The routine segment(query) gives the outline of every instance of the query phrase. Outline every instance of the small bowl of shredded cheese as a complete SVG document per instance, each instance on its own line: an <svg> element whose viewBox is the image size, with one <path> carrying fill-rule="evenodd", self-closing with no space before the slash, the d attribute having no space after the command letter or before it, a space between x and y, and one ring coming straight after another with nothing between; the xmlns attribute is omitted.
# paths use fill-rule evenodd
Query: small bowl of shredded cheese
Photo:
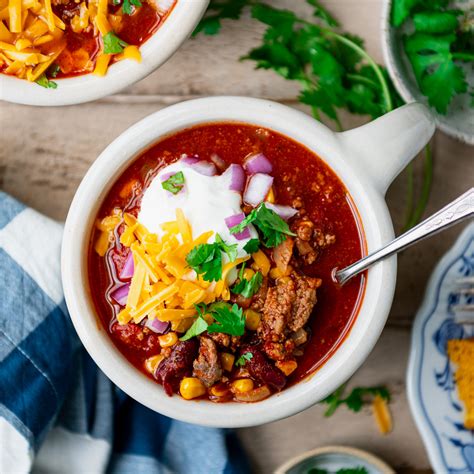
<svg viewBox="0 0 474 474"><path fill-rule="evenodd" d="M143 78L166 61L191 33L205 10L209 0L195 0L191 2L179 0L0 0L0 99L12 102L33 105L67 105L91 101L113 93Z"/></svg>

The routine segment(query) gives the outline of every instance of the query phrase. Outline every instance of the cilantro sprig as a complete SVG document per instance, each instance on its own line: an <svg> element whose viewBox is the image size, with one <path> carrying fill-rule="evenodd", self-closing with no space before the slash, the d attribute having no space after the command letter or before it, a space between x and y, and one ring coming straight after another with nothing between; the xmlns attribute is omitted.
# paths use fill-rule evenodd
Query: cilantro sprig
<svg viewBox="0 0 474 474"><path fill-rule="evenodd" d="M245 268L245 261L239 273L239 283L238 283L232 287L231 291L236 294L241 294L245 298L250 298L256 293L257 293L261 286L263 281L263 276L261 272L257 272L248 280L243 277L243 272Z"/></svg>
<svg viewBox="0 0 474 474"><path fill-rule="evenodd" d="M259 247L260 247L260 243L259 239L255 238L253 239L248 240L248 242L244 245L243 249L249 254L252 254L258 251Z"/></svg>
<svg viewBox="0 0 474 474"><path fill-rule="evenodd" d="M378 395L383 399L390 402L390 394L387 388L383 386L363 387L356 387L346 396L344 396L345 386L344 384L333 393L323 400L323 403L327 403L328 407L324 415L329 418L334 413L340 405L346 405L348 409L355 412L359 412L363 406L363 405L367 403L367 397L373 398Z"/></svg>
<svg viewBox="0 0 474 474"><path fill-rule="evenodd" d="M241 232L250 224L252 224L258 228L264 237L263 244L267 247L271 248L277 246L285 240L288 235L292 236L296 235L290 229L287 223L277 214L272 210L266 207L265 203L261 203L258 207L254 209L237 225L230 228L230 232L233 234Z"/></svg>
<svg viewBox="0 0 474 474"><path fill-rule="evenodd" d="M172 194L176 194L181 191L184 185L185 181L184 175L182 171L180 171L172 175L166 180L162 182L162 188L172 193Z"/></svg>
<svg viewBox="0 0 474 474"><path fill-rule="evenodd" d="M224 302L218 302L207 306L203 303L194 306L198 315L192 326L188 329L184 336L180 338L181 342L201 334L206 331L209 333L222 333L234 336L242 336L245 331L245 320L242 309L236 304L231 305ZM207 313L215 320L210 325L204 318Z"/></svg>
<svg viewBox="0 0 474 474"><path fill-rule="evenodd" d="M136 7L141 7L142 5L141 1L139 0L123 0L122 6L122 10L124 14L131 15L132 13L132 5Z"/></svg>
<svg viewBox="0 0 474 474"><path fill-rule="evenodd" d="M52 89L56 89L58 86L56 82L49 80L45 74L42 74L35 82L39 85L45 88Z"/></svg>
<svg viewBox="0 0 474 474"><path fill-rule="evenodd" d="M222 252L226 253L231 262L235 261L237 254L237 244L228 244L221 238L219 234L216 234L216 242L209 244L199 244L190 251L186 257L187 264L198 274L202 274L205 281L219 281L222 277Z"/></svg>
<svg viewBox="0 0 474 474"><path fill-rule="evenodd" d="M314 117L319 120L326 116L333 120L338 130L343 129L339 114L344 109L357 114L368 115L374 119L403 104L384 68L376 63L365 50L362 38L340 31L338 21L316 0L305 0L312 7L313 21L302 18L289 10L275 8L259 0L211 0L207 13L193 33L215 34L219 32L224 19L238 19L248 6L253 18L268 26L259 45L241 59L254 60L257 69L271 70L288 80L297 82L300 86L299 101L309 106ZM427 149L425 155L425 165L423 169L423 180L419 200L415 203L415 181L413 175L413 166L409 165L407 169L408 182L406 222L405 228L411 227L420 220L430 195L432 176L432 153ZM397 0L408 5L427 0ZM445 0L435 0L439 4Z"/></svg>
<svg viewBox="0 0 474 474"><path fill-rule="evenodd" d="M239 367L241 367L245 365L247 361L249 361L253 358L253 354L251 352L247 352L243 354L236 360L235 365Z"/></svg>
<svg viewBox="0 0 474 474"><path fill-rule="evenodd" d="M118 37L113 31L109 31L108 33L103 36L103 43L104 47L103 52L106 54L117 54L122 53L125 47L128 46L128 43Z"/></svg>

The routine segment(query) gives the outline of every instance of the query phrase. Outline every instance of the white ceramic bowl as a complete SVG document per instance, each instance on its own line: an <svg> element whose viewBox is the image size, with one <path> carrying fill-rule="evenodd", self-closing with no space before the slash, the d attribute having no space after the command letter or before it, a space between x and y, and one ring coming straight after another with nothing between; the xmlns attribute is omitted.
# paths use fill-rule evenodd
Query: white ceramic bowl
<svg viewBox="0 0 474 474"><path fill-rule="evenodd" d="M349 334L329 360L312 376L263 401L252 404L225 403L217 404L207 401L186 401L178 396L168 397L160 386L135 369L115 347L106 331L102 329L89 296L87 272L87 251L92 227L100 204L116 179L142 151L166 135L197 124L213 122L236 121L269 128L292 138L312 150L326 162L340 178L350 193L358 210L365 234L368 250L373 250L393 238L393 228L383 196L390 182L430 138L434 130L434 125L424 106L417 104L407 105L363 127L342 133L334 133L322 124L303 113L273 102L243 97L216 97L189 101L168 107L140 121L122 134L104 150L85 176L75 195L66 221L62 251L62 275L66 301L75 327L83 343L97 364L110 379L132 397L155 411L180 420L204 425L231 427L256 425L283 418L296 413L321 400L347 380L365 360L376 342L383 328L391 305L396 280L396 259L392 258L373 267L368 273L365 293L358 316Z"/></svg>
<svg viewBox="0 0 474 474"><path fill-rule="evenodd" d="M125 60L112 64L103 78L90 74L55 80L58 84L57 89L50 89L44 88L34 83L11 76L0 74L0 99L11 102L22 104L40 106L58 106L76 104L95 100L114 93L144 78L165 62L180 46L190 35L206 10L209 0L178 0L171 12L164 22L158 29L140 48L142 59L140 63L130 60Z"/></svg>

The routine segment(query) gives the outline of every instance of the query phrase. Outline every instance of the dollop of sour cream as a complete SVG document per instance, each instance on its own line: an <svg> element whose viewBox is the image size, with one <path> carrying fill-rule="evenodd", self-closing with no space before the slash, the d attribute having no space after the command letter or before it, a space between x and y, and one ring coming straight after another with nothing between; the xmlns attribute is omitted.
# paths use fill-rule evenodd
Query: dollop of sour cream
<svg viewBox="0 0 474 474"><path fill-rule="evenodd" d="M228 244L237 244L237 258L244 257L248 255L243 248L250 239L238 240L230 232L224 219L242 212L242 198L240 193L230 190L230 181L228 176L223 175L207 176L199 173L189 165L179 161L162 169L152 181L143 196L138 221L142 224L151 232L161 237L164 233L161 227L163 223L176 220L176 209L180 208L191 226L193 239L195 239L205 232L211 231L215 232L207 243L214 243L216 233ZM181 171L184 176L184 187L176 195L162 188L162 184L170 175ZM250 238L258 238L257 232L253 226L249 224ZM227 256L223 254L224 262L228 261Z"/></svg>

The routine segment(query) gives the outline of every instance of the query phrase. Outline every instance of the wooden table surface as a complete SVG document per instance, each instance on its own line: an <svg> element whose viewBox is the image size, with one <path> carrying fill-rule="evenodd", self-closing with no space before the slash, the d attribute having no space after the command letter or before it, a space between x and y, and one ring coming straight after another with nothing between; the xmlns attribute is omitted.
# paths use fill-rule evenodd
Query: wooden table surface
<svg viewBox="0 0 474 474"><path fill-rule="evenodd" d="M215 37L200 36L196 39L188 40L167 64L144 80L116 95L88 104L59 108L38 108L0 103L0 188L47 215L59 220L64 220L73 195L83 175L104 147L129 126L145 116L170 104L194 97L213 95L244 95L268 98L301 108L296 100L297 90L295 85L278 77L273 72L253 71L253 63L236 60L257 43L264 28L247 17L238 22L226 22L222 33ZM405 252L399 259L398 286L389 321L373 353L351 381L351 385L388 384L393 398L391 408L394 419L394 431L386 436L380 436L368 408L355 415L341 407L330 420L323 417L324 406L316 406L291 418L259 427L240 430L240 435L257 473L270 473L285 460L302 452L322 445L343 444L364 448L382 457L400 472L430 472L430 467L425 450L410 413L405 392L405 376L410 340L411 323L422 297L428 277L441 256L452 244L461 229L457 227ZM472 185L472 159L473 149L438 132L433 140L435 161L433 190L427 213L436 210ZM380 33L381 0L326 0L326 4L347 30L364 38L368 51L381 63ZM388 203L398 232L403 221L406 176L401 175L388 191ZM308 15L309 11L304 0L268 0L274 5L287 7ZM362 123L367 119L345 115L343 121L346 129Z"/></svg>

